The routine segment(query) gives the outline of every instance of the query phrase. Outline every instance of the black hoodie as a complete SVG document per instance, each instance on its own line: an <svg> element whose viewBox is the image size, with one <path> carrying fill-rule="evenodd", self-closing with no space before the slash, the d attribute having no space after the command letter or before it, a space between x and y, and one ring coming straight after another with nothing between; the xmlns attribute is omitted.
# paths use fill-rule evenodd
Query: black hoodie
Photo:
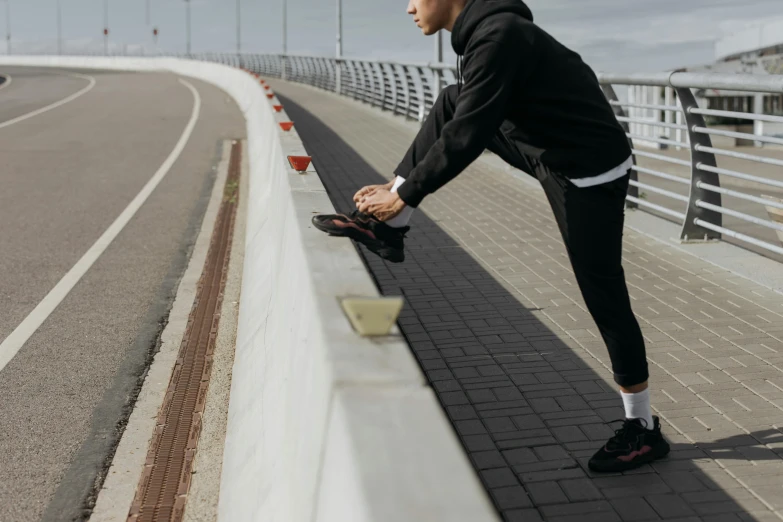
<svg viewBox="0 0 783 522"><path fill-rule="evenodd" d="M439 139L399 188L399 196L409 206L416 207L424 197L440 188L469 166L487 147L496 133L501 130L522 153L536 158L549 168L571 179L596 176L618 166L631 155L629 143L591 68L584 63L579 55L565 47L534 23L531 11L521 0L468 0L452 30L452 45L458 56L458 97L454 117L443 128Z"/></svg>

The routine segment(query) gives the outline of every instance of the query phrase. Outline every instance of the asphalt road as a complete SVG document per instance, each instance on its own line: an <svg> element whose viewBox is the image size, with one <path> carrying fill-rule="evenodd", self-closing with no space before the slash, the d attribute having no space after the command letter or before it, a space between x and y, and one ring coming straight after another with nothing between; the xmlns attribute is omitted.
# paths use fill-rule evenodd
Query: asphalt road
<svg viewBox="0 0 783 522"><path fill-rule="evenodd" d="M224 92L190 78L202 102L196 124L178 160L130 221L0 373L0 521L70 520L83 515L97 479L106 467L131 400L157 342L196 237L213 186L220 144L224 139L245 137L245 126L240 111ZM0 75L10 75L13 81L0 91L0 344L9 337L136 197L175 148L194 112L195 96L176 76L166 74L0 68ZM39 111L82 91L81 95L49 110Z"/></svg>

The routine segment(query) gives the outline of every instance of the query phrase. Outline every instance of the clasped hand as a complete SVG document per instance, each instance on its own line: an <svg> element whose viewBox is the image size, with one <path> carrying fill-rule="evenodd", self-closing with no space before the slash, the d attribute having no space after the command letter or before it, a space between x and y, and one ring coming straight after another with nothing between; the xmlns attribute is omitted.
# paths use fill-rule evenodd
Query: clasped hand
<svg viewBox="0 0 783 522"><path fill-rule="evenodd" d="M357 209L362 212L367 214L371 214L381 221L387 221L398 215L405 208L405 204L396 192L391 193L389 185L371 185L361 189L354 195L354 201L357 205Z"/></svg>

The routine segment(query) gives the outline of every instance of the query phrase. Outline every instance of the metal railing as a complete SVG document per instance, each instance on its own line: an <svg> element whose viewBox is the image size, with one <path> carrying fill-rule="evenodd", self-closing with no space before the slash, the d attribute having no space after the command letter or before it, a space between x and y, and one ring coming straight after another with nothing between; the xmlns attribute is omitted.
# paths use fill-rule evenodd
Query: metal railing
<svg viewBox="0 0 783 522"><path fill-rule="evenodd" d="M780 96L783 92L783 76L697 73L664 73L648 75L625 75L603 74L599 78L610 101L633 144L635 160L631 184L637 193L627 197L631 203L674 219L682 225L680 238L684 241L732 238L767 253L783 255L783 193L783 138L763 134L764 123L783 125L783 117L765 114L759 109L765 95ZM713 100L752 99L757 103L745 105L757 112L706 108L711 104L704 91L713 93ZM668 199L668 205L639 198L638 190L646 190ZM708 125L704 117L741 122L733 130L720 125ZM669 147L690 152L684 157L675 153L651 153L650 145L667 151ZM628 100L622 103L614 94L614 86L627 86ZM673 189L674 186L687 187L687 191ZM652 168L640 162L657 166ZM730 220L734 226L723 223ZM714 96L726 92L724 97ZM640 182L639 174L646 178Z"/></svg>
<svg viewBox="0 0 783 522"><path fill-rule="evenodd" d="M689 242L723 239L783 261L783 137L764 135L764 125L778 126L783 136L783 116L764 114L765 97L779 96L783 108L783 76L676 72L638 75L599 74L599 80L632 146L634 159L627 206L644 210L681 224L680 240ZM421 122L426 118L441 88L456 82L456 69L452 65L428 63L402 63L391 61L273 54L201 53L176 56L219 62L243 68L263 75L311 85L365 102L377 108ZM732 126L718 124L726 121L734 122Z"/></svg>
<svg viewBox="0 0 783 522"><path fill-rule="evenodd" d="M776 258L783 255L783 222L774 220L774 211L783 211L783 139L762 134L764 122L783 126L783 117L764 114L751 104L757 112L711 109L704 92L728 91L734 97L748 96L757 101L764 95L783 95L783 76L678 73L640 75L600 74L599 80L629 138L635 156L627 205L654 213L681 224L680 240L685 241L734 240L744 246ZM456 69L449 65L286 55L246 55L236 64L260 74L308 84L360 100L380 109L420 121L426 117L440 89L456 82ZM734 128L707 124L705 117L749 121L749 132L741 125ZM625 87L622 101L616 94L619 86ZM746 152L738 143L751 144ZM740 204L733 208L727 206L727 201ZM758 172L761 165L767 172Z"/></svg>

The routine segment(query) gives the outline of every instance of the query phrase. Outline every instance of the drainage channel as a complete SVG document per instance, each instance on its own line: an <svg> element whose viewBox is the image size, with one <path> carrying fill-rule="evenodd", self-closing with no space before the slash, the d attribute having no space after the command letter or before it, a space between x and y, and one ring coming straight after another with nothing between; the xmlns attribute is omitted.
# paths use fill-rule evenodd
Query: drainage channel
<svg viewBox="0 0 783 522"><path fill-rule="evenodd" d="M143 473L127 521L132 522L157 522L182 520L191 479L193 462L202 426L202 416L206 400L225 284L227 275L238 197L241 156L241 141L235 141L232 146L224 194L213 231L205 265L198 285L194 302L169 385L159 413L155 431L149 447Z"/></svg>

